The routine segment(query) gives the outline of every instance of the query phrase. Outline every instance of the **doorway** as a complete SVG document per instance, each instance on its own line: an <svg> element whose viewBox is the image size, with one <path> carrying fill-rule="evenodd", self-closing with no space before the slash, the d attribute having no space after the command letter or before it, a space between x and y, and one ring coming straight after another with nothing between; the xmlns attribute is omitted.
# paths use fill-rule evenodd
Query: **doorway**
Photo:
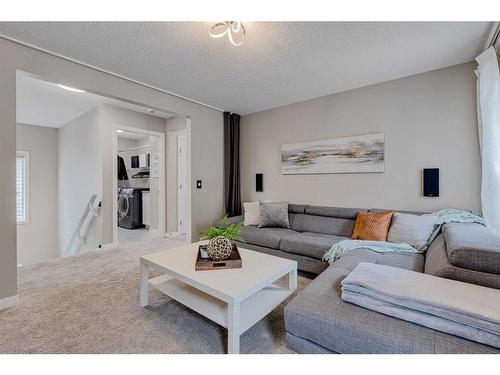
<svg viewBox="0 0 500 375"><path fill-rule="evenodd" d="M113 243L118 247L130 242L134 242L164 237L165 233L165 133L156 132L137 128L131 128L117 124L113 126L113 180L115 185L114 192L114 230Z"/></svg>
<svg viewBox="0 0 500 375"><path fill-rule="evenodd" d="M186 164L190 159L190 131L186 132L190 123L187 117L143 104L108 96L75 86L63 86L26 72L17 71L16 75L17 145L18 154L16 160L17 253L20 266L56 258L75 255L88 251L118 248L118 206L117 155L118 149L117 130L149 138L149 144L156 140L159 152L155 153L137 149L134 155L135 172L130 177L144 171L156 176L157 197L149 196L143 189L144 208L152 214L143 216L142 231L148 238L165 236L166 230L177 232L177 219L166 211L167 207L177 215L177 201L171 203L166 197L167 183L177 180L177 164L167 166L167 148L166 141L174 129L183 129L187 137ZM190 168L187 168L186 188L188 213L190 210ZM191 218L188 214L183 222L186 240L190 239ZM177 194L176 184L168 187L169 194ZM153 190L150 184L138 188ZM137 179L131 181L145 183L146 179ZM172 145L173 152L177 151L177 145ZM137 187L124 184L119 187ZM121 214L126 215L125 205ZM139 233L131 230L127 234ZM149 172L146 168L149 161Z"/></svg>

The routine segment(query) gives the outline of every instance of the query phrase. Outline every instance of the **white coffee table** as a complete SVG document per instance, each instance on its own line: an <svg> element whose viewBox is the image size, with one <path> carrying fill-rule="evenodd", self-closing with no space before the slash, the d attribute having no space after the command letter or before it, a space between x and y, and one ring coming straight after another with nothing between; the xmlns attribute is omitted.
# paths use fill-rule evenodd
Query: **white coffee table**
<svg viewBox="0 0 500 375"><path fill-rule="evenodd" d="M207 242L200 242L147 255L140 258L141 273L140 288L140 306L148 306L148 295L149 287L153 287L165 294L222 326L228 329L228 353L239 353L240 336L278 306L296 290L297 284L297 262L241 248L239 250L242 260L243 267L239 269L200 271L195 271L195 263L199 244ZM288 287L284 288L273 284L279 279L288 274ZM150 269L163 274L150 279L149 273Z"/></svg>

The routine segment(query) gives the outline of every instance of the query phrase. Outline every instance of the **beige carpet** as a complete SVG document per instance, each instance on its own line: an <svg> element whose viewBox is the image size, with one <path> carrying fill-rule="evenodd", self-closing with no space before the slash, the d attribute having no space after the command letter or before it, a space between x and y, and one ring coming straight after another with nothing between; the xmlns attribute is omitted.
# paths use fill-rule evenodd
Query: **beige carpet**
<svg viewBox="0 0 500 375"><path fill-rule="evenodd" d="M145 254L182 245L181 239L170 238L131 243L118 250L94 252L20 268L18 275L18 293L21 301L18 306L0 312L0 353L224 353L227 341L226 330L173 300L155 292L150 293L151 307L141 308L138 304L139 256ZM286 347L282 305L250 329L241 338L241 353L291 353ZM310 280L299 275L299 289L303 288Z"/></svg>

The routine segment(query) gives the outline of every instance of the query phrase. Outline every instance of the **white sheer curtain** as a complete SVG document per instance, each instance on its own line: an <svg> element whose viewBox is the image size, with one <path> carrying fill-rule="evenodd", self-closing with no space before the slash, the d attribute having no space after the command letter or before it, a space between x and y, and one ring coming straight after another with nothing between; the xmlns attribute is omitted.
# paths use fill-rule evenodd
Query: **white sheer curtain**
<svg viewBox="0 0 500 375"><path fill-rule="evenodd" d="M500 235L500 77L498 59L494 47L490 47L475 59L479 65L476 72L478 76L477 86L479 138L481 152L482 170L481 195L482 210L484 218L488 227L495 232Z"/></svg>

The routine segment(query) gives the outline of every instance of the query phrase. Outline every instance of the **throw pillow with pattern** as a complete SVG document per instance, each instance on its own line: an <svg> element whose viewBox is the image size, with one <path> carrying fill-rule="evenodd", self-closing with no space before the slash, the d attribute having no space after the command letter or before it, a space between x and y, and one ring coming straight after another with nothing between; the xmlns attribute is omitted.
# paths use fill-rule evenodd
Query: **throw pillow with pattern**
<svg viewBox="0 0 500 375"><path fill-rule="evenodd" d="M260 204L260 213L258 227L274 227L289 228L288 207L288 202L265 202Z"/></svg>
<svg viewBox="0 0 500 375"><path fill-rule="evenodd" d="M351 238L354 239L364 240L383 241L387 240L388 233L394 211L367 212L359 211L357 216L354 229Z"/></svg>

